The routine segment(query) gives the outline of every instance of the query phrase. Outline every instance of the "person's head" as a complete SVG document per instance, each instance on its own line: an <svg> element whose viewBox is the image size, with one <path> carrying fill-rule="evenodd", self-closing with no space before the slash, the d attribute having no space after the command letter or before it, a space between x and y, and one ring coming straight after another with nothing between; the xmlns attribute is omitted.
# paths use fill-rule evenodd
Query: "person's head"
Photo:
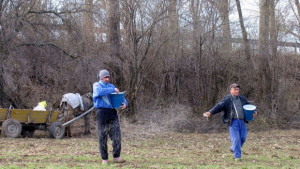
<svg viewBox="0 0 300 169"><path fill-rule="evenodd" d="M100 71L97 77L100 79L98 80L104 81L102 82L108 83L110 79L110 73L106 70L100 70Z"/></svg>
<svg viewBox="0 0 300 169"><path fill-rule="evenodd" d="M234 97L235 95L235 97L239 95L239 91L240 87L238 84L234 83L232 84L231 84L229 88L230 88L230 92Z"/></svg>

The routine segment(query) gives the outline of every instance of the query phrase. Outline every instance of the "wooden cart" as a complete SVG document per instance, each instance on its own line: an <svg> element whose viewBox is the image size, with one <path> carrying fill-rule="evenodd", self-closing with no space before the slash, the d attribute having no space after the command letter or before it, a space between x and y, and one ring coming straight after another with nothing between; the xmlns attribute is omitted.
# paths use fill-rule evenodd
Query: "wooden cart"
<svg viewBox="0 0 300 169"><path fill-rule="evenodd" d="M18 137L21 135L24 137L32 137L34 133L35 130L47 130L51 133L50 134L51 137L59 139L63 137L64 133L64 127L62 123L60 122L59 117L59 112L57 111L37 111L30 109L13 109L10 107L9 109L1 108L0 109L0 123L2 123L2 134L7 137L14 138Z"/></svg>

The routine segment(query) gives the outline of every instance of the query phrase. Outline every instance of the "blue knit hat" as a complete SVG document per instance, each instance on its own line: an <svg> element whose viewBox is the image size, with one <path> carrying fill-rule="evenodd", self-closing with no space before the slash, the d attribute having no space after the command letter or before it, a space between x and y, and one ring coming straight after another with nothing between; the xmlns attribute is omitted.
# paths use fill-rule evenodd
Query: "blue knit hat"
<svg viewBox="0 0 300 169"><path fill-rule="evenodd" d="M100 80L105 77L110 76L110 73L106 70L100 70L99 74L96 76L101 79Z"/></svg>

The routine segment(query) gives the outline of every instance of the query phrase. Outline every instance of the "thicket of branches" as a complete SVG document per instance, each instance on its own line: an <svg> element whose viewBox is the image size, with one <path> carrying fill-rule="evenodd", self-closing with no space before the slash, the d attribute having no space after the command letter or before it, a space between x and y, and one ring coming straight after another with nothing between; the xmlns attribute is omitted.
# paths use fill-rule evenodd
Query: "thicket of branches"
<svg viewBox="0 0 300 169"><path fill-rule="evenodd" d="M248 22L239 0L226 0L222 1L208 0L107 0L100 1L86 0L51 1L37 0L0 0L0 105L7 108L10 104L17 108L31 108L42 100L47 100L49 107L58 108L61 96L68 92L84 94L92 90L91 86L96 80L99 69L107 69L112 73L113 83L122 90L126 91L126 97L130 104L126 114L131 119L138 120L137 116L142 109L150 110L169 105L179 104L190 107L193 112L200 115L228 93L228 85L233 82L241 83L241 92L258 106L262 116L268 117L271 122L286 124L290 122L299 122L300 116L300 87L299 55L288 51L283 47L278 45L280 41L285 41L291 38L299 38L299 15L300 7L298 1L289 1L278 7L278 1L260 0L257 16L260 22L256 26L252 27L254 23ZM239 22L231 21L229 15L238 10ZM240 43L231 43L233 38L240 38ZM250 44L249 39L257 39L257 44Z"/></svg>

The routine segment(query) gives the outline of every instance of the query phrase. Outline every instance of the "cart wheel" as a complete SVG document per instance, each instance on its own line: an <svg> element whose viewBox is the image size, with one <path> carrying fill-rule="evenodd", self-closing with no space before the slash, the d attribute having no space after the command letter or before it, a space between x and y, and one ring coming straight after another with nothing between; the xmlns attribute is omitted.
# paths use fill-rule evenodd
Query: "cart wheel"
<svg viewBox="0 0 300 169"><path fill-rule="evenodd" d="M61 122L54 122L54 124L53 122L49 128L50 136L57 139L61 139L63 137L65 129Z"/></svg>
<svg viewBox="0 0 300 169"><path fill-rule="evenodd" d="M7 137L12 138L16 138L20 135L22 130L22 126L20 122L17 120L11 119L7 119L7 121L6 119L2 125L2 129L4 133L6 136Z"/></svg>

